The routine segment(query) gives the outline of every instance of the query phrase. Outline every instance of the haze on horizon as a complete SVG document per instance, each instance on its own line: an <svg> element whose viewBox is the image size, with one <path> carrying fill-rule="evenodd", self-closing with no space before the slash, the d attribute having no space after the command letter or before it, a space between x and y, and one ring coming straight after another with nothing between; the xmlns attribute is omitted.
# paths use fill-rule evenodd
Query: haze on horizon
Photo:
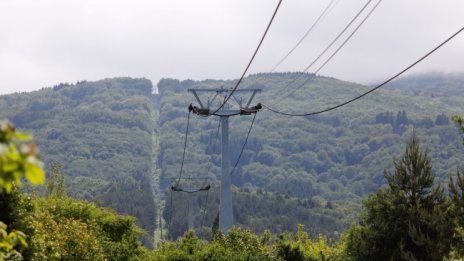
<svg viewBox="0 0 464 261"><path fill-rule="evenodd" d="M181 0L161 1L137 0L133 1L49 0L0 1L0 29L2 36L0 43L0 94L29 91L65 82L127 76L148 78L155 84L162 78L169 77L181 79L235 79L239 78L258 43L278 1L261 0L251 1L202 0L196 1ZM464 1L450 0L437 1L429 0L384 0L352 39L319 74L356 82L365 83L382 80L395 74L429 51L464 25ZM268 72L295 44L317 18L329 1L286 0L282 5L249 73ZM301 71L321 52L366 2L361 0L349 1L338 0L336 6L300 46L276 71ZM441 72L450 73L464 71L464 35L460 35L425 61L412 69L409 73Z"/></svg>

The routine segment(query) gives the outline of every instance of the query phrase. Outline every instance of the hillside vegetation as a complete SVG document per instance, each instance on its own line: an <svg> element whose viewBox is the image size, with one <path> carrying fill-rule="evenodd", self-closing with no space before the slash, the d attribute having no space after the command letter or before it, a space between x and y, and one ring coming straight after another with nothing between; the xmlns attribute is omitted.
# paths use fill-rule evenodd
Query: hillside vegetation
<svg viewBox="0 0 464 261"><path fill-rule="evenodd" d="M464 97L452 90L462 82L458 77L445 86L426 85L427 91L411 92L405 88L381 90L357 102L326 114L306 117L282 117L265 110L260 111L241 159L232 174L236 228L225 236L218 232L218 189L220 170L220 145L217 139L218 120L211 117L207 118L191 115L185 156L183 178L201 178L187 182L179 179L181 186L212 184L212 190L195 195L195 232L186 232L187 199L184 194L170 192L173 180L179 177L189 104L196 102L187 92L188 88L231 88L235 81L206 80L202 81L163 79L157 84L157 94L152 94L152 84L146 79L119 78L59 85L31 93L0 96L0 117L10 119L18 129L34 134L47 174L47 186L19 188L23 176L32 184L43 183L44 175L35 145L20 142L30 139L7 123L0 124L0 204L5 211L0 212L0 257L38 260L57 259L102 260L246 260L252 258L263 260L366 260L463 258L463 215L464 176L456 172L464 155L462 139L456 124L463 128L462 118L450 116L463 113ZM331 78L306 74L299 81L314 78L285 100L278 100L287 94L296 75L287 73L253 75L245 79L242 88L260 88L264 91L253 100L287 112L317 111L351 98L365 91L368 87ZM251 121L251 116L231 117L231 164L235 163ZM150 247L152 241L149 235L156 229L171 241L158 242L154 251L147 250L139 241ZM135 217L120 216L98 204ZM155 216L165 219L155 229ZM404 78L395 84L406 85Z"/></svg>
<svg viewBox="0 0 464 261"><path fill-rule="evenodd" d="M52 162L59 162L63 167L62 171L66 176L66 183L69 195L75 198L89 200L113 209L120 213L127 214L137 217L137 224L151 234L154 229L155 208L151 186L151 161L152 157L151 138L153 129L152 110L152 86L150 81L142 79L117 78L93 82L79 82L75 84L63 84L33 92L0 96L0 118L6 118L15 124L17 128L33 134L47 169L50 173ZM146 242L151 242L147 237Z"/></svg>
<svg viewBox="0 0 464 261"><path fill-rule="evenodd" d="M394 89L381 89L357 102L328 113L306 117L282 117L264 109L259 112L243 155L233 174L235 223L259 233L267 229L277 233L290 230L296 232L297 224L304 224L307 231L336 238L358 218L361 199L385 186L384 170L393 168L392 159L400 155L413 128L433 161L438 184L445 185L460 163L464 152L457 129L449 119L452 114L463 112L464 97L460 95L462 78L456 77L439 82L439 86L427 82L426 93L417 93ZM207 80L203 81L161 79L154 95L150 81L143 79L117 78L93 82L79 82L75 84L62 84L35 92L0 96L0 118L8 118L20 129L33 134L40 149L46 168L50 173L52 162L59 162L65 175L68 195L112 208L118 212L135 216L138 224L150 234L155 228L156 211L163 211L161 225L155 229L174 239L186 231L186 196L174 193L172 205L169 187L180 172L189 103L197 103L187 88L231 88L236 81ZM259 88L263 90L255 98L252 105L260 102L282 111L291 112L316 111L339 103L366 91L368 87L327 77L305 74L293 83L297 74L291 73L254 74L246 78L240 88ZM195 222L199 237L210 238L218 207L218 183L220 172L220 145L217 139L218 118L191 115L183 176L209 179L198 185L213 184L211 192L195 195ZM253 116L238 116L230 118L231 164L235 164ZM293 88L310 77L314 77L300 89L278 104L274 105ZM153 198L152 189L166 193ZM448 95L430 95L445 90ZM157 139L156 148L152 148L153 136ZM401 80L391 86L407 85ZM150 239L146 238L144 242L149 245Z"/></svg>
<svg viewBox="0 0 464 261"><path fill-rule="evenodd" d="M463 112L464 96L438 96L408 94L400 90L382 89L352 104L328 113L305 117L287 117L274 114L264 109L259 112L242 157L232 176L233 185L255 192L248 194L236 189L234 205L236 222L257 232L266 227L277 233L290 229L295 232L296 226L289 227L284 224L304 224L307 229L316 228L317 232L334 237L334 231L347 229L350 223L356 220L361 199L385 186L384 170L393 168L392 159L399 156L413 128L434 162L433 170L437 177L437 182L446 185L450 174L454 173L462 160L464 151L457 128L449 119L451 115ZM288 93L289 89L313 76L309 74L287 87L298 74L286 73L252 75L245 79L240 88L261 88L262 92L255 97L252 105L259 102L286 112L317 111L340 103L366 91L368 87L327 77L317 76L288 98L275 106L270 106ZM210 80L200 81L164 79L158 83L160 106L159 130L160 138L160 149L158 157L162 175L162 186L166 187L179 175L188 110L188 105L197 103L193 96L186 91L190 88L232 88L235 81ZM220 143L216 138L219 119L212 117L206 118L191 115L183 177L197 177L218 180L220 173ZM231 165L235 164L253 116L234 116L230 120ZM164 216L169 221L171 214L175 238L186 229L186 199L178 194L172 215L167 207ZM214 202L205 214L199 210L195 223L207 230L212 224L217 213L217 194L213 189L208 199ZM293 198L306 206L303 213L291 206ZM198 195L196 209L202 209L207 194ZM460 86L459 81L447 86L436 86L437 90L444 88L455 89ZM244 206L254 206L249 215L243 215ZM259 190L273 192L281 196L269 197L267 193L258 194ZM266 204L255 204L262 201L273 201L272 207Z"/></svg>

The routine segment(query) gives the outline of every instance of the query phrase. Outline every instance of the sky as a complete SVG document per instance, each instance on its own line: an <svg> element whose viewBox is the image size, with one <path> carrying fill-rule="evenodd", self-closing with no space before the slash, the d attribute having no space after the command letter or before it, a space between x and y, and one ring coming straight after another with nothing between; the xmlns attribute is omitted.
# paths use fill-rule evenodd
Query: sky
<svg viewBox="0 0 464 261"><path fill-rule="evenodd" d="M145 77L155 84L162 78L169 78L201 80L206 79L239 79L259 42L277 4L276 0L58 0L0 0L0 94L31 91L65 82L72 83L83 80L93 81L113 77ZM384 80L400 71L464 26L464 0L384 0L352 38L328 64L318 72L323 75L360 83L370 83ZM262 72L270 72L272 68L302 37L329 3L329 0L284 0L266 37L247 75ZM311 63L329 44L368 0L336 0L330 11L301 44L275 71L281 72L301 71ZM464 32L425 61L412 69L409 74L417 74L431 72L464 72ZM326 59L327 55L308 70L312 72ZM344 40L345 36L328 51L328 55ZM377 1L373 0L368 9Z"/></svg>

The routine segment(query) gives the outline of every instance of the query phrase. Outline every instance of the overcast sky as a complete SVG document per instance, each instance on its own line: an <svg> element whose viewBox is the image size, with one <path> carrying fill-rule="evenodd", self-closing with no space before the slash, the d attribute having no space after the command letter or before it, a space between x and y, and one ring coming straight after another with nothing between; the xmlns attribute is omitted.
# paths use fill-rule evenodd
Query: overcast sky
<svg viewBox="0 0 464 261"><path fill-rule="evenodd" d="M273 0L67 0L0 0L0 94L34 90L64 82L74 83L80 80L98 80L103 78L124 76L149 78L155 85L161 78L168 77L183 79L235 79L240 76L258 43L277 3ZM319 74L362 83L382 80L398 72L437 45L464 25L464 0L384 0L346 46L321 70ZM248 73L268 72L295 44L309 28L330 0L284 0L266 39ZM368 0L338 0L332 10L292 55L276 71L300 71L312 62ZM464 72L464 32L424 62L412 70L413 74L433 71L454 72Z"/></svg>

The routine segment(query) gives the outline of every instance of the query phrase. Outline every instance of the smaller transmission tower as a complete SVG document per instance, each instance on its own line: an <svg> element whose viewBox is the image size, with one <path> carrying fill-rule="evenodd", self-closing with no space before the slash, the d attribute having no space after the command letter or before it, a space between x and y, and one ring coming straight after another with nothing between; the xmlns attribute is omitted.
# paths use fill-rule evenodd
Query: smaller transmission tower
<svg viewBox="0 0 464 261"><path fill-rule="evenodd" d="M194 227L194 219L193 200L193 194L199 192L203 191L207 191L211 188L210 184L200 188L196 188L190 187L183 188L177 185L173 186L171 186L171 190L175 192L182 192L187 193L188 199L188 229L193 231Z"/></svg>

